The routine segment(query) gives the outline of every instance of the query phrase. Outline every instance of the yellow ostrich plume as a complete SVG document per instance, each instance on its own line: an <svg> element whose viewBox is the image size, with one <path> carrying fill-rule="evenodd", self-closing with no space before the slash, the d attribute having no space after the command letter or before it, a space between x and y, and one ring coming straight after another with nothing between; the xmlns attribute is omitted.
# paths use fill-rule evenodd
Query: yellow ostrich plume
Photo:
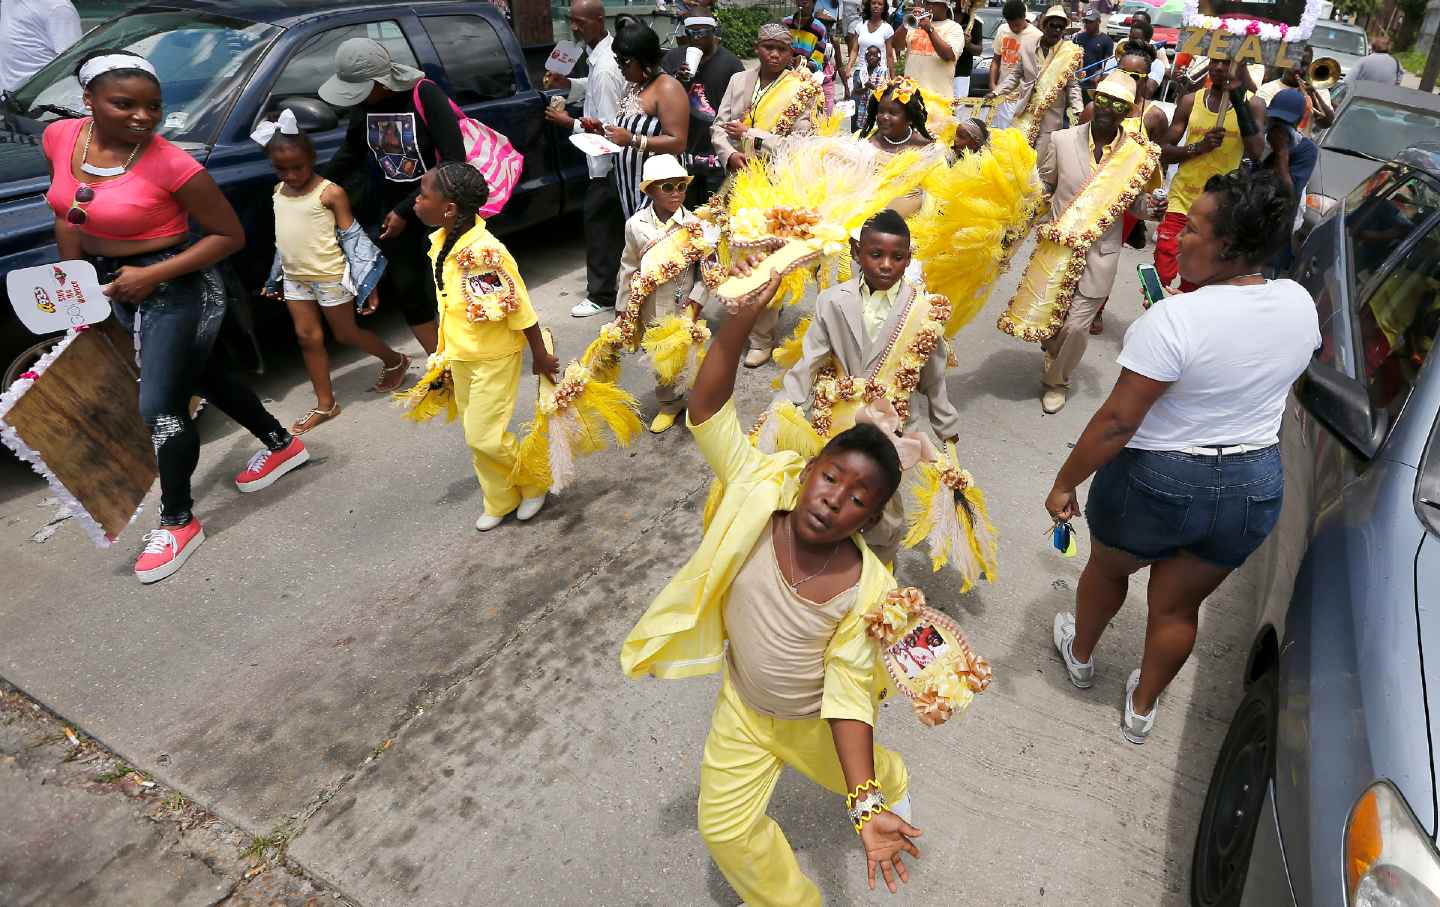
<svg viewBox="0 0 1440 907"><path fill-rule="evenodd" d="M545 376L540 376L535 419L525 427L525 437L520 443L511 479L518 485L539 486L558 494L575 478L575 460L607 448L606 429L619 447L629 447L641 430L638 401L623 389L595 378L592 372L580 362L572 361L565 369L558 385ZM553 341L548 330L542 334L547 349L553 351Z"/></svg>
<svg viewBox="0 0 1440 907"><path fill-rule="evenodd" d="M870 143L844 138L817 136L788 140L769 162L753 161L736 175L729 198L729 255L756 254L764 256L746 277L732 277L719 286L716 294L732 309L753 301L774 270L783 276L777 304L798 301L811 274L830 273L832 263L843 274L851 232L892 200L918 188L932 169L943 161L938 155L911 148L884 159Z"/></svg>
<svg viewBox="0 0 1440 907"><path fill-rule="evenodd" d="M931 169L925 179L926 201L920 213L909 222L917 258L924 261L927 287L951 300L952 314L946 328L946 337L952 337L984 307L990 289L1008 258L1009 249L1030 222L1041 199L1041 188L1035 173L1036 154L1019 130L992 130L988 147L976 154L966 154L950 166Z"/></svg>
<svg viewBox="0 0 1440 907"><path fill-rule="evenodd" d="M798 322L794 331L774 352L774 360L782 371L788 370L796 365L800 361L803 350L803 342L812 322L811 316L805 316Z"/></svg>
<svg viewBox="0 0 1440 907"><path fill-rule="evenodd" d="M687 390L693 386L705 353L705 344L710 336L709 328L703 319L694 319L688 313L668 315L652 323L643 334L642 344L659 384L673 386L681 390Z"/></svg>
<svg viewBox="0 0 1440 907"><path fill-rule="evenodd" d="M427 421L444 412L447 422L454 421L458 414L458 405L455 397L453 383L449 369L434 356L435 361L412 387L392 394L392 399L404 410L403 417L417 423Z"/></svg>

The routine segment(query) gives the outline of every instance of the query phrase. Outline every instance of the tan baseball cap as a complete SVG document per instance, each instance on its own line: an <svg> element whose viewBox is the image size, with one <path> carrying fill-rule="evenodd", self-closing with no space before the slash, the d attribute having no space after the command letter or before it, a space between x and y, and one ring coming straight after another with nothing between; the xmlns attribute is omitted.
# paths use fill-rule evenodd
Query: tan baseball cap
<svg viewBox="0 0 1440 907"><path fill-rule="evenodd" d="M319 87L319 95L326 102L337 107L355 107L368 98L376 82L395 92L409 91L424 75L419 69L393 61L387 49L379 42L371 38L357 37L342 42L337 48L335 58L335 75Z"/></svg>

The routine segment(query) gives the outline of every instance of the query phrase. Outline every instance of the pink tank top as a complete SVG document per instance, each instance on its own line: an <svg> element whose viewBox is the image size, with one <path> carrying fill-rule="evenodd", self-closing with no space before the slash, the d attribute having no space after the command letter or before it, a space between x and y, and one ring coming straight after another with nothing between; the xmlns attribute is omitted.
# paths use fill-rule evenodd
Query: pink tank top
<svg viewBox="0 0 1440 907"><path fill-rule="evenodd" d="M188 230L188 214L172 195L204 168L185 151L156 134L142 150L130 170L117 178L90 183L95 192L94 200L83 205L88 219L76 229L95 238L117 240L144 240L183 234ZM50 124L43 133L42 147L52 166L54 177L46 199L58 216L65 218L80 184L72 174L71 159L88 119L63 119Z"/></svg>

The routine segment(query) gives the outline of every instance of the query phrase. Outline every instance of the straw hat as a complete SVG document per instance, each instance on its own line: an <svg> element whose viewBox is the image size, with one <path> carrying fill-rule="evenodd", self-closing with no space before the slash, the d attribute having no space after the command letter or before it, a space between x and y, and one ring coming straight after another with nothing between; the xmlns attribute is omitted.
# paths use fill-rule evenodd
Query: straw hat
<svg viewBox="0 0 1440 907"><path fill-rule="evenodd" d="M650 156L644 163L640 185L641 191L647 191L652 183L661 182L674 179L683 180L687 185L691 181L691 177L675 156L668 154Z"/></svg>
<svg viewBox="0 0 1440 907"><path fill-rule="evenodd" d="M1043 24L1045 20L1053 18L1059 18L1063 20L1068 24L1069 20L1068 14L1064 6L1057 4L1048 8L1040 20Z"/></svg>

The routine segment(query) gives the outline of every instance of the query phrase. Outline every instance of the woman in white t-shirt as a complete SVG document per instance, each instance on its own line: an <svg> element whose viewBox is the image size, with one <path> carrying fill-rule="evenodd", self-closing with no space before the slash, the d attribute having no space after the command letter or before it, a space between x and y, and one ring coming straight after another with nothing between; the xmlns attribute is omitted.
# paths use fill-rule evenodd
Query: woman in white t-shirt
<svg viewBox="0 0 1440 907"><path fill-rule="evenodd" d="M1278 519L1284 486L1277 436L1289 388L1306 367L1321 338L1313 299L1291 280L1265 280L1260 272L1279 244L1288 239L1294 202L1273 172L1213 176L1192 208L1179 247L1179 271L1199 289L1164 299L1130 325L1118 360L1123 370L1111 394L1090 421L1057 476L1045 506L1057 523L1080 516L1076 487L1094 474L1085 510L1093 549L1079 582L1075 614L1056 614L1053 637L1073 683L1082 689L1092 685L1094 647L1125 599L1129 576L1149 566L1149 613L1142 665L1129 676L1121 733L1133 743L1143 743L1153 727L1156 702L1192 652L1201 602L1264 541Z"/></svg>
<svg viewBox="0 0 1440 907"><path fill-rule="evenodd" d="M895 51L892 41L895 31L888 21L888 0L866 0L862 7L860 20L856 22L847 37L851 72L849 81L853 83L855 71L862 68L867 50L871 46L879 48L886 73L893 72L895 67ZM857 99L857 104L863 109L863 99Z"/></svg>

